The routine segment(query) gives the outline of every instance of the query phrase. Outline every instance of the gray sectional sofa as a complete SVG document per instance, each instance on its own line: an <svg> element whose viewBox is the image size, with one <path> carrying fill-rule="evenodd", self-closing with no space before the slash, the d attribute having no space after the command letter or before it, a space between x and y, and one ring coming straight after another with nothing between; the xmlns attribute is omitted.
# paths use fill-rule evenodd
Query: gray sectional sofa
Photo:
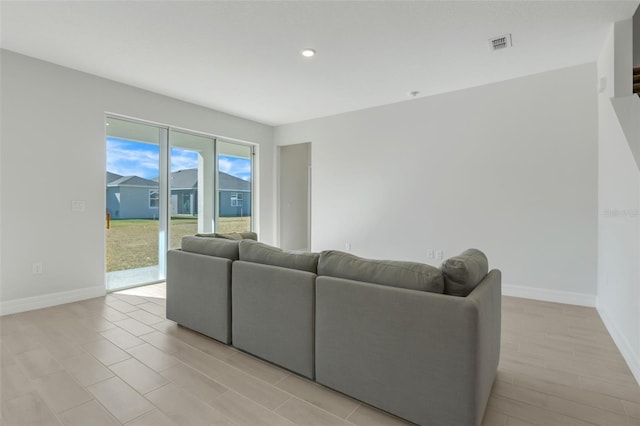
<svg viewBox="0 0 640 426"><path fill-rule="evenodd" d="M228 344L374 406L418 424L438 426L480 426L495 376L499 358L501 315L501 276L499 270L488 270L487 258L480 251L472 249L445 261L441 268L412 262L371 260L336 251L317 253L284 251L250 239L235 240L195 236L183 238L181 250L169 250L167 274L167 318L208 336ZM242 236L255 239L255 233Z"/></svg>

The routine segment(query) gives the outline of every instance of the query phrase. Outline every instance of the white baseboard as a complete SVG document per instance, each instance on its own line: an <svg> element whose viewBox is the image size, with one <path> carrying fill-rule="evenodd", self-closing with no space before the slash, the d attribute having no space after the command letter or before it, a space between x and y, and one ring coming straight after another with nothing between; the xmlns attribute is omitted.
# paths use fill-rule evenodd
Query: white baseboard
<svg viewBox="0 0 640 426"><path fill-rule="evenodd" d="M596 307L596 296L582 293L578 293L538 288L527 287L507 284L502 284L502 295L544 301L583 306L592 307Z"/></svg>
<svg viewBox="0 0 640 426"><path fill-rule="evenodd" d="M640 360L633 350L628 340L617 328L609 315L602 305L597 303L596 308L608 331L630 369L637 382L640 384Z"/></svg>
<svg viewBox="0 0 640 426"><path fill-rule="evenodd" d="M30 297L0 302L0 315L4 315L44 308L62 304L104 296L106 293L106 288L102 287L92 287L68 291Z"/></svg>

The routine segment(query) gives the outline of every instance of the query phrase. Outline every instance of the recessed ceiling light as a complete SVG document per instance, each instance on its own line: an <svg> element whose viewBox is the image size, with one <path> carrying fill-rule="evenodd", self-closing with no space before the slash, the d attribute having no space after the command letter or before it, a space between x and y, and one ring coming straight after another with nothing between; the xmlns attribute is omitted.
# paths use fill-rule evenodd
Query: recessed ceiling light
<svg viewBox="0 0 640 426"><path fill-rule="evenodd" d="M313 57L316 53L317 52L313 49L309 48L306 48L302 50L301 53L304 57Z"/></svg>

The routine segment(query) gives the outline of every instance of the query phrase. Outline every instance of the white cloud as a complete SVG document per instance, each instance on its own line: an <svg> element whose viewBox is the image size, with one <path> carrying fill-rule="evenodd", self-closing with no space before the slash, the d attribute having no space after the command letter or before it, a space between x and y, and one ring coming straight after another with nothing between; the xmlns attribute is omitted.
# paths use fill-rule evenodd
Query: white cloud
<svg viewBox="0 0 640 426"><path fill-rule="evenodd" d="M159 158L158 147L150 144L141 144L109 139L107 145L107 171L124 176L129 176L134 175L150 179L158 176L159 164Z"/></svg>
<svg viewBox="0 0 640 426"><path fill-rule="evenodd" d="M149 179L156 178L159 174L159 147L155 145L126 141L113 138L107 138L107 171L124 176L134 175ZM220 155L219 160L219 171L238 177L247 181L251 179L251 161L247 159ZM198 154L194 151L173 148L171 152L171 170L175 171L194 168L198 168Z"/></svg>
<svg viewBox="0 0 640 426"><path fill-rule="evenodd" d="M197 168L198 166L198 156L196 152L176 149L172 149L171 156L171 170L174 171Z"/></svg>
<svg viewBox="0 0 640 426"><path fill-rule="evenodd" d="M219 156L219 171L241 178L245 180L250 180L251 174L251 161L247 159L235 158L236 157Z"/></svg>

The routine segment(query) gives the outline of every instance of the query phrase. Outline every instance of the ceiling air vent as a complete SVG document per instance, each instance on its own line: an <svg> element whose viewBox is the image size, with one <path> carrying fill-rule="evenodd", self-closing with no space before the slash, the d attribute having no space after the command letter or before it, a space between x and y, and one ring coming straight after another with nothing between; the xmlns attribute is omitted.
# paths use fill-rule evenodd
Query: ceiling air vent
<svg viewBox="0 0 640 426"><path fill-rule="evenodd" d="M495 37L489 40L491 50L494 51L504 49L512 46L511 35L512 34L507 34L501 36Z"/></svg>

